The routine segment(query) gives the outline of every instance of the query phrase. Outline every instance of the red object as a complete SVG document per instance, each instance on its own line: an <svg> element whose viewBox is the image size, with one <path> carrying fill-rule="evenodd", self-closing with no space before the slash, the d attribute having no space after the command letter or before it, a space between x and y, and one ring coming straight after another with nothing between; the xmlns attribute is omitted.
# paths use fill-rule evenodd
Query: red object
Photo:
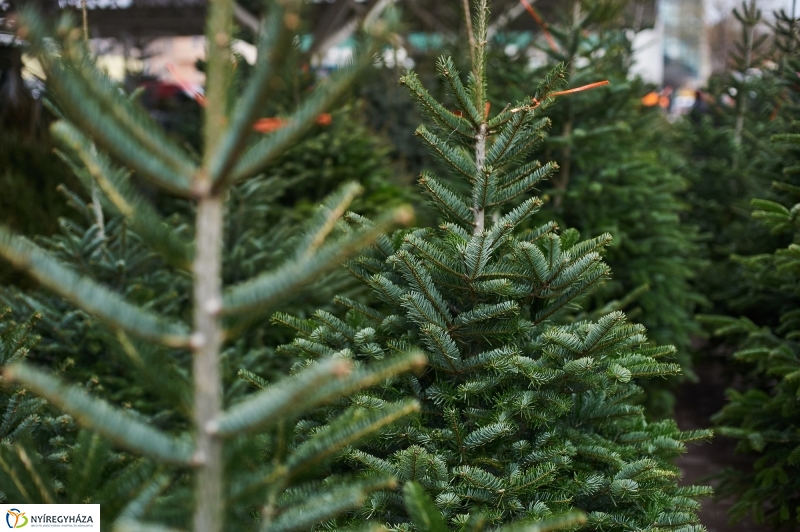
<svg viewBox="0 0 800 532"><path fill-rule="evenodd" d="M660 97L657 92L653 91L643 96L641 101L643 105L649 107L653 107L659 104Z"/></svg>
<svg viewBox="0 0 800 532"><path fill-rule="evenodd" d="M275 117L270 117L257 120L253 125L253 130L260 133L268 133L273 132L286 126L288 121L284 119ZM197 101L199 105L205 107L205 101L204 96L192 88L189 83L182 79L174 65L168 63L167 68L172 75L183 90ZM332 116L326 112L317 116L316 123L323 126L329 126L332 122Z"/></svg>
<svg viewBox="0 0 800 532"><path fill-rule="evenodd" d="M327 126L331 124L332 122L332 117L331 115L327 113L323 113L318 116L316 120L316 123L323 126Z"/></svg>
<svg viewBox="0 0 800 532"><path fill-rule="evenodd" d="M286 119L272 117L270 118L262 118L256 121L253 126L254 130L260 133L267 133L275 131L284 127L289 123ZM332 119L331 115L327 113L322 113L316 119L316 123L320 125L327 126L332 123Z"/></svg>
<svg viewBox="0 0 800 532"><path fill-rule="evenodd" d="M263 118L256 121L253 126L254 130L260 133L266 133L275 131L285 126L286 124L286 120L279 118Z"/></svg>

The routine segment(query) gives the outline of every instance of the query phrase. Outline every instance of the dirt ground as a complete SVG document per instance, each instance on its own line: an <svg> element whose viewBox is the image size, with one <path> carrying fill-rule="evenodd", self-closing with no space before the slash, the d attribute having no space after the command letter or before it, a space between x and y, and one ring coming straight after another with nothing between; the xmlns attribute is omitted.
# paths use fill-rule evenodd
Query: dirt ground
<svg viewBox="0 0 800 532"><path fill-rule="evenodd" d="M720 410L724 404L725 379L723 375L720 359L712 359L695 367L701 383L685 383L677 394L676 410L675 414L679 425L682 430L709 428L710 424L709 417ZM683 473L682 484L716 484L706 480L727 467L745 467L750 464L748 459L734 454L735 441L718 436L710 443L689 445L689 452L677 462ZM701 523L705 525L709 532L768 532L772 530L768 527L756 525L750 520L743 521L733 524L728 523L727 511L733 501L704 500L700 515Z"/></svg>

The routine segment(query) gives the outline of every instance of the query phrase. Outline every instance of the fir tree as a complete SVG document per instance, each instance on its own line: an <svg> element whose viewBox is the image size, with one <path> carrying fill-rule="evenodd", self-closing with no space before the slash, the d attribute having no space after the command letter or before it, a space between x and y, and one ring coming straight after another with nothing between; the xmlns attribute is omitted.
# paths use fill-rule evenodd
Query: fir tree
<svg viewBox="0 0 800 532"><path fill-rule="evenodd" d="M38 421L38 415L41 411L45 403L42 399L30 396L24 390L16 389L9 384L0 379L0 410L2 414L0 428L0 442L6 444L16 440L23 434L35 428ZM5 309L0 316L0 365L6 365L21 362L27 355L38 339L31 331L35 317L20 325L8 319L9 309Z"/></svg>
<svg viewBox="0 0 800 532"><path fill-rule="evenodd" d="M117 213L85 232L73 227L61 236L68 245L49 250L0 227L0 255L81 310L42 317L66 335L61 340L90 343L97 339L128 357L147 401L136 405L66 380L32 364L9 359L3 374L3 384L13 381L44 398L86 428L68 441L55 465L40 440L2 447L3 489L8 500L24 502L100 502L105 524L131 531L191 525L195 531L252 528L276 531L304 529L359 505L367 493L394 484L390 476L363 481L344 478L334 484L314 483L314 469L342 448L419 408L413 400L396 401L378 413L355 408L329 419L328 428L298 439L287 430L288 423L313 407L338 399L425 362L415 351L379 364L355 367L346 360L324 360L277 382L252 381L264 390L243 397L241 386L224 389L227 358L239 333L372 240L389 225L409 218L407 209L389 210L374 227L341 233L338 221L360 188L348 183L326 198L294 238L291 249L261 250L252 276L227 284L223 268L226 204L235 186L269 187L252 179L280 159L348 86L360 69L371 62L375 44L367 45L359 60L319 87L286 118L286 127L252 142L252 127L271 88L280 83L282 66L298 25L300 1L272 2L259 44L258 63L236 102L232 97L231 40L233 1L223 0L211 4L208 22L209 61L202 148L199 160L158 127L136 103L97 69L78 30L65 18L52 33L34 12L24 12L18 29L47 73L48 92L61 116L52 129L70 162L107 209ZM181 201L195 216L193 227L161 215L133 185L132 173ZM77 320L89 338L76 338L66 331ZM379 21L373 31L383 33L386 25ZM238 190L239 202L247 198L247 190Z"/></svg>
<svg viewBox="0 0 800 532"><path fill-rule="evenodd" d="M727 259L733 254L746 255L771 252L781 242L765 228L751 220L748 203L752 197L770 198L770 184L782 177L781 156L770 137L786 128L782 105L784 89L769 65L777 58L775 49L765 31L762 13L754 1L741 3L733 12L742 33L731 56L728 70L711 77L705 90L700 93L705 111L695 110L679 124L687 162L678 169L691 183L685 197L690 206L687 217L690 222L699 226L703 239L700 254L708 263L708 267L700 270L696 284L711 304L711 310L703 309L709 313L747 313L753 317L770 315L770 306L760 293L751 291L740 267Z"/></svg>
<svg viewBox="0 0 800 532"><path fill-rule="evenodd" d="M504 85L520 87L520 77L542 75L555 64L564 63L568 66L570 85L577 87L601 80L610 80L608 87L573 94L550 112L554 127L535 155L556 161L560 169L542 189L551 200L558 223L577 229L583 236L592 237L608 232L616 244L608 248L603 257L614 273L609 281L593 293L587 311L625 310L630 317L642 322L654 344L674 344L677 349L674 360L680 364L684 375L692 376L689 348L691 334L700 333L693 316L697 303L703 299L691 283L700 266L697 227L685 221L686 205L680 200L689 182L677 171L676 152L664 139L670 136L672 127L657 109L643 106L640 98L652 89L631 72L634 62L631 32L620 22L625 4L615 0L565 2L558 19L547 26L548 41L539 45L548 58L545 68L529 69L526 49L509 58L502 50L494 55L511 67L504 69ZM644 382L649 413L663 415L670 412L674 399L669 389L677 379ZM493 105L505 105L502 87L493 98ZM538 223L547 219L538 215Z"/></svg>
<svg viewBox="0 0 800 532"><path fill-rule="evenodd" d="M332 354L361 363L393 359L398 352L417 347L427 354L430 366L420 375L396 378L341 405L327 408L300 424L297 430L314 432L345 405L382 413L391 402L413 398L422 404L420 416L389 428L352 451L333 473L332 479L354 468L367 478L389 474L407 483L404 494L383 492L370 496L365 506L350 518L333 522L330 527L377 517L395 530L475 530L477 521L492 526L539 518L577 508L589 514L584 530L705 530L696 520L697 498L710 490L698 486L677 487L678 472L670 460L685 450L686 442L707 438L710 431L681 432L672 419L650 424L635 403L642 391L634 380L679 373L678 365L660 361L675 349L648 345L644 327L629 323L621 312L608 313L597 320L561 324L565 312L610 275L599 254L611 242L608 233L582 242L574 230L559 234L553 222L525 230L522 225L540 208L542 201L530 194L534 187L557 170L556 164L529 160L550 122L540 114L552 101L565 73L560 66L542 80L534 96L491 115L487 99L486 0L475 1L473 65L465 85L451 58L438 61L439 74L451 98L446 106L433 98L412 72L401 79L429 119L416 133L453 176L449 181L424 171L419 184L445 220L437 229L418 229L380 238L368 254L349 263L349 270L371 288L380 303L370 307L341 297L336 301L348 311L344 320L322 311L308 321L277 313L274 320L297 329L299 337L281 351L313 360ZM371 226L363 217L349 216L352 231ZM441 518L421 519L418 508L426 499L430 517L440 512Z"/></svg>
<svg viewBox="0 0 800 532"><path fill-rule="evenodd" d="M772 136L773 148L769 151L783 168L784 178L773 183L771 199L752 199L752 217L786 242L767 253L732 256L732 265L740 270L745 291L759 296L768 305L767 312L750 317L706 316L702 319L713 327L714 333L734 342L738 349L733 355L738 373L737 386L727 391L728 403L713 419L722 435L740 440L736 450L755 457L752 469L723 471L719 495L737 499L730 511L732 519L737 520L748 514L757 522L765 522L777 527L793 528L799 519L800 487L798 480L798 459L800 455L800 432L797 427L800 359L798 308L800 269L800 188L797 177L800 136L797 131L797 118L800 114L800 95L796 82L796 73L800 67L798 56L798 18L780 11L776 16L775 36L780 56L777 72L767 74L784 87L780 105L781 120L771 126L784 129Z"/></svg>

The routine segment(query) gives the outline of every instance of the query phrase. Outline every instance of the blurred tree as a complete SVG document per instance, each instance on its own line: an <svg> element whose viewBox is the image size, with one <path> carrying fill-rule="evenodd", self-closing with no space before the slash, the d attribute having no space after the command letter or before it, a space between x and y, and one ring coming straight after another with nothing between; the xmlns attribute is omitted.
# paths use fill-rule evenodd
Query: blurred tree
<svg viewBox="0 0 800 532"><path fill-rule="evenodd" d="M553 130L535 155L555 160L560 168L548 186L542 187L561 226L575 228L588 238L606 232L614 236L614 243L604 254L614 276L586 302L585 308L588 313L624 308L647 327L650 338L657 344L674 344L678 349L676 357L685 375L692 376L689 348L691 336L699 331L693 317L697 304L703 300L691 281L700 267L697 228L685 219L687 207L680 199L688 183L675 169L675 150L664 141L672 129L657 108L643 106L641 99L651 88L630 74L633 61L631 34L622 22L626 3L615 0L574 1L563 6L560 21L547 26L550 37L537 40L538 54L545 56L546 67L529 69L531 49L502 42L492 60L501 65L501 87L509 87L515 98L521 98L531 78L562 62L567 65L570 87L575 88L608 79L609 86L573 94L552 111ZM649 413L663 415L672 409L671 384L646 383ZM491 103L501 108L509 102L498 93Z"/></svg>
<svg viewBox="0 0 800 532"><path fill-rule="evenodd" d="M800 454L800 432L797 426L800 365L800 325L798 307L800 303L800 202L800 183L797 178L800 168L800 135L796 132L800 112L800 91L796 81L800 63L800 21L794 13L779 12L776 17L775 38L779 55L776 69L763 74L766 79L754 85L779 86L783 89L777 99L780 108L770 125L772 147L761 156L783 169L781 178L773 183L768 199L752 199L752 217L773 233L783 236L782 240L771 239L760 243L762 247L773 242L774 249L762 253L732 256L731 262L738 270L744 293L752 296L749 302L764 306L764 310L745 317L721 316L703 316L716 335L724 337L738 348L733 357L737 371L736 386L728 391L728 403L714 418L721 434L739 440L737 450L755 457L752 469L743 471L731 470L723 471L719 496L736 498L730 516L735 520L749 514L758 522L766 522L778 528L794 529L800 517L800 484L798 480L798 458ZM742 140L742 149L750 143L746 124Z"/></svg>
<svg viewBox="0 0 800 532"><path fill-rule="evenodd" d="M768 252L786 243L785 236L771 234L768 229L750 220L748 202L753 197L772 198L770 184L782 177L783 165L780 148L770 141L771 135L785 130L788 118L783 102L786 98L786 86L774 73L773 66L778 58L767 36L759 34L756 29L762 22L762 15L755 2L743 2L733 13L740 24L740 37L736 52L731 57L730 70L712 77L706 90L699 93L703 106L699 106L681 123L683 148L689 159L676 169L686 176L692 185L684 197L691 207L687 219L699 227L703 238L700 254L710 265L700 273L696 284L711 304L710 310L716 313L744 313L753 318L775 324L778 316L764 295L750 285L740 264L727 260L732 255L748 255Z"/></svg>
<svg viewBox="0 0 800 532"><path fill-rule="evenodd" d="M253 132L271 88L279 84L294 42L302 1L273 2L259 39L259 60L240 91L234 82L230 44L234 2L223 0L211 5L208 21L209 60L200 156L165 132L140 105L98 69L83 37L66 17L52 29L33 11L24 12L19 29L46 72L48 92L60 117L51 128L65 160L100 203L89 207L78 194L66 193L92 226L63 220L63 232L38 244L0 226L0 255L50 291L7 299L10 303L41 309L42 330L51 329L40 346L79 358L97 353L99 376L84 382L18 359L14 327L10 343L6 338L6 320L0 328L2 345L10 344L13 356L4 356L2 410L16 400L6 396L9 381L45 399L86 429L65 442L56 462L50 459L48 438L0 442L2 498L22 502L100 502L105 525L135 531L192 524L192 530L213 532L258 527L275 531L305 529L358 505L369 492L393 485L389 476L364 482L342 479L332 486L313 481L315 468L348 445L419 408L413 400L399 401L377 414L356 408L329 419L327 430L298 439L287 427L304 412L425 364L416 351L366 368L331 358L270 382L259 381L260 393L233 383L236 366L265 354L248 343L247 331L263 326L263 313L285 305L391 225L411 220L408 208L384 207L375 227L344 231L340 219L361 188L352 182L340 184L299 224L273 207L287 180L262 175L296 147L372 59L390 25L387 20L374 24L355 63L314 88L265 136ZM263 228L271 216L279 218L277 231L254 241L227 233L226 221L242 229L249 214ZM168 217L152 205L132 178L134 174L167 198ZM116 363L129 365L126 371L102 371Z"/></svg>

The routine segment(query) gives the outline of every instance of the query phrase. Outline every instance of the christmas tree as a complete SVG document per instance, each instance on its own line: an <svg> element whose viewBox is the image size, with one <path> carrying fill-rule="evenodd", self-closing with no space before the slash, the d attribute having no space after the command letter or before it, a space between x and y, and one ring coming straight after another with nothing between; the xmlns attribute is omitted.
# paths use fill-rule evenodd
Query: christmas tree
<svg viewBox="0 0 800 532"><path fill-rule="evenodd" d="M331 470L331 479L357 471L367 479L389 474L406 483L403 494L382 492L372 495L360 511L328 524L334 528L377 517L393 530L475 530L478 523L494 526L536 519L580 508L588 514L583 530L704 530L697 522L698 497L709 492L706 487L678 487L679 472L670 462L689 442L710 437L709 431L681 432L672 419L649 423L636 403L642 392L636 380L678 374L679 366L661 361L675 349L649 345L643 326L629 323L621 312L607 313L595 321L566 319L573 309L611 274L599 255L612 239L607 233L582 241L575 230L559 233L555 222L525 230L524 225L543 204L531 191L557 170L557 164L530 159L550 124L542 113L560 93L566 68L558 66L542 80L535 95L492 114L488 101L487 40L488 1L478 0L474 5L471 71L465 84L451 59L440 58L437 69L450 98L446 105L434 99L412 72L400 79L429 118L415 133L452 175L448 179L424 171L418 183L444 220L438 228L421 228L381 237L369 253L349 263L350 271L370 288L379 302L370 306L340 297L336 301L347 311L344 318L320 311L309 321L278 313L273 320L296 329L299 337L281 352L313 360L331 355L358 363L392 360L407 349L423 349L430 363L421 375L398 377L349 400L320 410L295 429L313 435L344 408L362 408L379 413L395 402L413 398L421 404L421 414L387 428L353 450ZM371 227L370 221L354 214L347 218L353 231ZM423 525L419 506L426 506L438 527Z"/></svg>
<svg viewBox="0 0 800 532"><path fill-rule="evenodd" d="M733 254L749 255L769 252L781 243L766 227L751 220L749 202L752 197L769 198L772 182L782 178L782 158L777 146L770 141L771 136L785 129L785 114L782 109L785 87L771 71L776 50L765 32L763 16L756 2L742 2L733 12L739 27L740 35L726 71L714 75L699 96L702 100L684 121L679 123L686 162L679 170L691 182L685 198L691 207L687 213L687 220L699 227L703 237L699 255L708 261L708 267L699 271L696 285L711 304L706 313L740 313L774 319L769 302L757 291L752 291L739 266L727 259Z"/></svg>
<svg viewBox="0 0 800 532"><path fill-rule="evenodd" d="M571 86L581 86L608 79L609 86L571 95L551 110L552 130L536 152L536 156L554 160L560 168L541 188L554 209L534 218L541 223L553 215L561 226L577 229L584 238L610 233L615 241L603 255L614 275L585 302L586 311L624 310L647 328L650 339L657 344L673 344L677 349L673 360L681 365L684 376L692 376L689 348L691 335L700 332L693 316L697 303L703 299L691 282L700 267L697 227L685 221L687 207L680 198L689 184L678 168L683 161L666 139L676 135L659 108L642 105L642 97L653 89L634 73L633 32L623 20L625 3L616 0L566 2L543 29L544 36L527 47L518 47L510 56L502 45L492 56L506 65L501 74L501 85L492 93L492 105L506 105L509 90L516 98L524 97L525 79L543 75L556 64L567 64ZM674 402L670 389L678 379L646 381L648 413L660 416L669 413ZM529 68L531 47L547 58L543 67Z"/></svg>
<svg viewBox="0 0 800 532"><path fill-rule="evenodd" d="M276 531L304 529L359 505L368 493L394 484L389 476L364 482L345 478L334 484L314 482L314 469L344 447L419 408L413 400L400 401L377 413L354 409L331 419L328 429L299 441L286 427L304 413L425 363L416 351L382 363L358 367L339 359L323 360L287 378L256 382L264 390L254 393L231 383L236 363L260 355L246 342L237 342L242 332L353 254L391 225L410 219L408 208L389 209L373 227L342 233L338 221L361 188L349 182L324 199L286 245L255 249L228 239L226 220L237 219L226 210L254 201L250 212L266 211L276 198L265 192L275 181L254 179L286 155L368 64L387 29L384 21L375 22L358 59L311 92L270 134L256 137L253 127L272 88L278 85L299 24L301 1L272 2L262 30L256 66L235 100L231 51L233 2L224 0L209 6L208 31L209 52L201 149L198 157L155 124L142 108L97 68L81 33L66 17L53 30L32 11L22 13L18 30L46 72L48 93L61 117L51 128L66 158L94 194L90 205L75 194L70 196L80 211L94 217L89 231L65 220L63 233L40 245L0 227L0 256L73 305L60 315L52 304L43 305L42 321L57 329L48 340L47 354L72 350L78 361L120 353L134 369L123 379L135 385L94 386L98 381L71 383L57 372L10 357L4 360L2 410L15 409L15 397L37 395L68 416L61 418L70 428L74 420L85 429L64 439L58 453L52 453L48 434L0 443L3 499L18 502L100 502L105 524L129 531L191 526L194 531L259 528ZM136 187L142 178L166 196L174 211L165 216ZM47 296L25 297L8 302L36 307ZM240 264L238 271L223 271L223 262ZM242 255L224 258L228 244ZM194 224L183 223L186 211L194 216ZM33 423L25 416L16 426Z"/></svg>
<svg viewBox="0 0 800 532"><path fill-rule="evenodd" d="M757 522L790 528L798 519L798 504L800 485L797 480L800 434L796 425L800 357L798 308L800 269L800 184L797 179L799 135L797 131L797 118L800 114L800 96L796 82L796 73L800 67L798 56L798 19L795 13L778 12L775 18L775 40L779 56L776 68L763 74L768 78L762 84L782 87L777 118L769 125L775 133L771 138L773 145L768 152L783 169L783 178L774 182L768 198L752 199L752 218L771 231L779 243L769 252L731 257L730 267L739 269L743 293L757 294L757 301L765 305L765 311L747 316L704 316L703 320L712 326L713 332L737 346L730 367L738 372L736 386L728 390L728 403L713 419L722 435L739 440L736 450L754 457L752 467L744 470L725 470L721 475L720 497L732 496L737 500L729 512L734 520L749 514ZM748 134L746 123L742 130L744 145Z"/></svg>

